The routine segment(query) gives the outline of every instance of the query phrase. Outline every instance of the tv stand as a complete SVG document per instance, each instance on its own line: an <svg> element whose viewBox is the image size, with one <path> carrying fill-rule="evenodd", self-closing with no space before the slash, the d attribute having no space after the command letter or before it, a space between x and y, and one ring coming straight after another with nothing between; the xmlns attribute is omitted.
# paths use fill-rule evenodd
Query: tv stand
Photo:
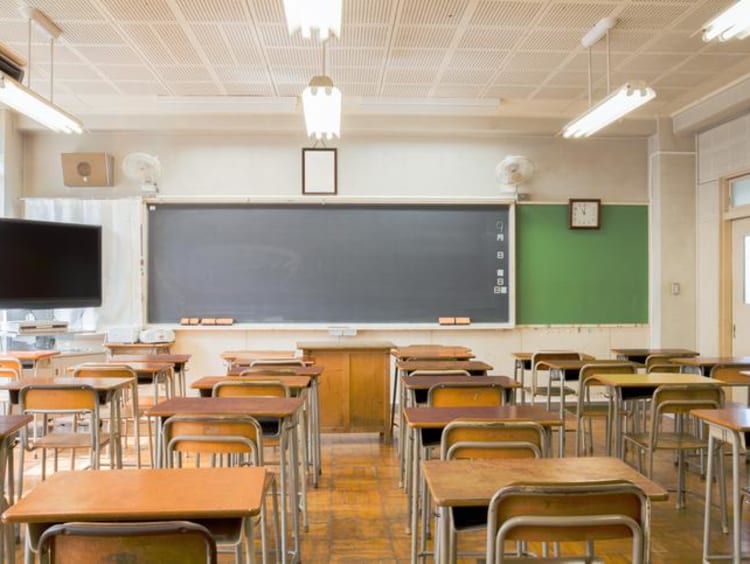
<svg viewBox="0 0 750 564"><path fill-rule="evenodd" d="M3 328L5 333L21 336L48 335L68 332L68 322L55 320L24 320L20 321L6 321Z"/></svg>

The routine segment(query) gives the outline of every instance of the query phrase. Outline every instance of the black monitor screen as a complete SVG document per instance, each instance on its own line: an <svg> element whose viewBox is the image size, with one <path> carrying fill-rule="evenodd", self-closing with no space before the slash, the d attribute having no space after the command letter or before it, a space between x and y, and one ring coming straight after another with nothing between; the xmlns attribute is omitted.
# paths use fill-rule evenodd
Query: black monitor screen
<svg viewBox="0 0 750 564"><path fill-rule="evenodd" d="M100 306L102 301L101 278L101 227L87 225L11 219L0 219L0 308L63 308Z"/></svg>

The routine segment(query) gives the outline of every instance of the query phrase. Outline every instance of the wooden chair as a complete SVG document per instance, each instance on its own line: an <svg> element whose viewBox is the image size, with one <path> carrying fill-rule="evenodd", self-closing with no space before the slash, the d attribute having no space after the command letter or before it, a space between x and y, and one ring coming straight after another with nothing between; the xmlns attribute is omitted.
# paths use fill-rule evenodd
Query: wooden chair
<svg viewBox="0 0 750 564"><path fill-rule="evenodd" d="M643 491L632 483L624 481L544 484L516 484L502 488L495 493L490 502L487 519L486 560L487 564L501 564L507 561L504 554L504 541L529 542L585 542L587 546L587 558L574 561L593 562L594 541L632 538L632 563L639 564L648 561L650 552L650 505ZM545 559L544 562L571 562L564 559Z"/></svg>
<svg viewBox="0 0 750 564"><path fill-rule="evenodd" d="M576 406L567 410L574 413L576 417L576 456L580 456L583 450L593 455L593 442L592 421L596 418L605 420L605 445L611 445L612 440L610 422L610 402L605 403L593 401L591 397L592 388L604 389L594 375L598 373L615 374L636 374L636 367L631 364L623 363L621 364L588 364L583 366L580 371ZM588 448L586 448L586 439L588 435ZM586 429L586 423L588 423L588 429Z"/></svg>
<svg viewBox="0 0 750 564"><path fill-rule="evenodd" d="M201 455L209 455L211 459L211 466L263 466L263 435L260 424L254 418L247 416L224 416L220 415L206 416L179 415L168 418L163 425L163 437L168 467L182 467L183 455L188 454L194 455L196 468L201 466ZM236 562L241 562L244 537L243 527L226 529L217 540L218 545L229 545L234 547ZM276 501L276 487L274 477L271 484L273 505L273 520L277 551L276 560L280 559L278 512ZM266 509L265 501L261 507L260 522L263 562L267 562L268 544L266 530ZM253 546L244 546L248 555L253 551Z"/></svg>
<svg viewBox="0 0 750 564"><path fill-rule="evenodd" d="M641 456L645 454L648 459L646 476L651 478L653 474L653 463L654 455L657 450L672 450L677 452L678 478L678 492L677 507L682 508L685 504L685 450L707 450L707 439L700 432L700 426L692 433L686 417L692 409L717 409L724 405L724 392L717 384L706 384L682 385L676 384L662 385L654 391L651 403L649 429L646 433L624 433L625 446L632 445L638 452L638 467L641 471ZM721 492L725 492L723 476L723 457L719 455L718 466ZM667 421L674 427L671 432L663 429Z"/></svg>
<svg viewBox="0 0 750 564"><path fill-rule="evenodd" d="M127 562L171 562L183 564L213 564L217 562L216 544L210 532L204 526L184 521L161 521L163 522L69 523L52 526L40 536L39 551L43 561L52 564L67 564L75 562L102 563Z"/></svg>
<svg viewBox="0 0 750 564"><path fill-rule="evenodd" d="M50 449L54 451L54 471L58 469L58 452L62 449L71 449L71 469L75 469L75 450L83 448L90 450L90 468L99 469L100 450L110 442L110 434L100 432L99 404L97 391L89 386L45 385L31 385L23 387L20 391L20 405L22 413L41 417L43 434L38 437L30 437L26 429L22 430L22 445L19 464L22 469L24 452L42 449L42 480L46 479L46 451ZM71 426L71 430L56 430L53 425L58 426L60 417L70 418L65 422ZM79 431L79 418L85 418L86 431ZM110 465L114 468L113 449L110 449ZM18 498L22 493L22 483L19 483ZM53 423L49 420L53 417L58 419Z"/></svg>
<svg viewBox="0 0 750 564"><path fill-rule="evenodd" d="M647 373L655 372L668 373L674 372L678 374L681 370L681 366L673 363L671 360L672 356L668 356L656 354L647 357L645 361Z"/></svg>
<svg viewBox="0 0 750 564"><path fill-rule="evenodd" d="M457 420L450 423L443 429L440 448L440 460L503 458L540 458L546 455L546 434L542 426L532 422L468 421ZM460 532L487 528L487 509L484 505L477 507L450 507L449 518L451 522L449 544L450 561L456 561L456 534Z"/></svg>
<svg viewBox="0 0 750 564"><path fill-rule="evenodd" d="M304 367L305 364L303 360L299 358L281 358L279 359L258 359L250 361L250 368L263 367Z"/></svg>
<svg viewBox="0 0 750 564"><path fill-rule="evenodd" d="M74 367L73 377L82 378L130 378L133 382L131 386L129 396L121 398L121 413L130 412L127 416L123 415L122 419L125 423L123 435L127 441L127 424L130 420L133 425L136 456L136 465L140 470L142 463L141 455L140 422L145 419L149 434L149 450L152 461L154 456L153 443L153 435L150 420L145 414L145 407L140 406L139 401L137 376L134 370L126 365L89 363L85 363Z"/></svg>
<svg viewBox="0 0 750 564"><path fill-rule="evenodd" d="M541 366L540 362L547 360L580 360L584 357L581 353L561 350L562 351L540 351L533 354L531 362L531 386L524 386L522 393L522 403L525 403L525 392L529 392L531 399L531 403L534 403L536 396L542 396L546 397L547 409L550 409L552 396L559 395L559 388L553 386L549 378L546 386L539 386L538 381L540 372L547 371L551 378L551 373ZM573 393L573 389L563 387L563 393Z"/></svg>
<svg viewBox="0 0 750 564"><path fill-rule="evenodd" d="M0 368L10 369L15 371L17 375L16 378L20 378L23 374L23 366L20 360L14 357L6 356L0 356Z"/></svg>

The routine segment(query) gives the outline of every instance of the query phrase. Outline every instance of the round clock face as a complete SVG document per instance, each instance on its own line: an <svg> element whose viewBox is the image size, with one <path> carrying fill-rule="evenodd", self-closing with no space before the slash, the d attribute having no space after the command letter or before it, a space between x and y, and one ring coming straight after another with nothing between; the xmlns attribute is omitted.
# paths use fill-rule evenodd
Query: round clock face
<svg viewBox="0 0 750 564"><path fill-rule="evenodd" d="M595 228L599 226L599 203L595 201L575 201L571 203L571 227L582 227Z"/></svg>

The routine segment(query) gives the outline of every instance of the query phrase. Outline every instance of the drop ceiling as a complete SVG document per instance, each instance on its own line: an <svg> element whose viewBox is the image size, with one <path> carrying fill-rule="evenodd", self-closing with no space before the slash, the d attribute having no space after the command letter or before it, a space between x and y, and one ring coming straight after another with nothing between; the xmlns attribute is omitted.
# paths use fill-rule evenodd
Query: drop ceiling
<svg viewBox="0 0 750 564"><path fill-rule="evenodd" d="M328 42L327 70L345 98L343 131L348 115L407 114L545 119L559 125L587 107L587 52L579 40L601 17L616 16L620 23L611 33L611 87L636 79L644 80L657 91L657 99L638 111L636 118L667 116L750 73L750 40L704 45L699 32L704 23L734 0L619 0L597 1L547 0L343 0L342 36ZM26 3L43 11L64 30L56 45L54 68L55 102L87 121L87 117L164 113L178 114L245 113L290 114L300 119L296 99L311 77L322 70L322 49L317 42L288 36L281 0L33 0ZM27 57L27 23L13 0L0 0L0 41ZM31 88L48 95L51 66L48 41L41 32L32 33ZM603 40L592 52L594 102L606 93L606 60Z"/></svg>

